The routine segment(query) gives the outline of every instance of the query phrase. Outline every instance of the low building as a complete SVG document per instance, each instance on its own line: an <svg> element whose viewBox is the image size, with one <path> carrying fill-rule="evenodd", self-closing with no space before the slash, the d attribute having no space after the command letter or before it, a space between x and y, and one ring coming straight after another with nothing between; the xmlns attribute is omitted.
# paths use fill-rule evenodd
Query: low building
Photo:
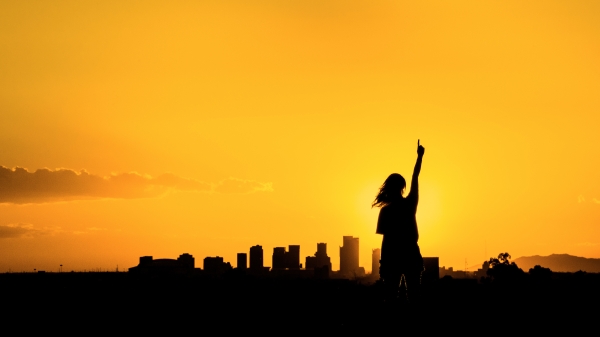
<svg viewBox="0 0 600 337"><path fill-rule="evenodd" d="M423 257L424 269L423 274L422 272L421 278L422 284L429 284L434 283L438 281L440 277L439 257Z"/></svg>
<svg viewBox="0 0 600 337"><path fill-rule="evenodd" d="M209 274L221 274L233 269L229 262L224 262L223 258L219 256L215 257L206 257L204 260L204 271Z"/></svg>
<svg viewBox="0 0 600 337"><path fill-rule="evenodd" d="M143 274L155 273L168 274L176 274L191 273L198 269L195 266L195 260L193 256L185 252L176 259L155 259L151 256L144 256L140 257L138 266L129 268L129 272Z"/></svg>

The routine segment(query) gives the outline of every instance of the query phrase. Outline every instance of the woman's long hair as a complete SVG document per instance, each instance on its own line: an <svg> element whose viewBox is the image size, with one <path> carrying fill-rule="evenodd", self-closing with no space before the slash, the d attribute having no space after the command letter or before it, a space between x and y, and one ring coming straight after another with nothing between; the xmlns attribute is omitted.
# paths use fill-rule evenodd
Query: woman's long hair
<svg viewBox="0 0 600 337"><path fill-rule="evenodd" d="M396 173L391 173L380 188L378 194L372 204L372 207L382 207L386 206L392 202L398 200L402 199L406 186L406 181L400 174Z"/></svg>

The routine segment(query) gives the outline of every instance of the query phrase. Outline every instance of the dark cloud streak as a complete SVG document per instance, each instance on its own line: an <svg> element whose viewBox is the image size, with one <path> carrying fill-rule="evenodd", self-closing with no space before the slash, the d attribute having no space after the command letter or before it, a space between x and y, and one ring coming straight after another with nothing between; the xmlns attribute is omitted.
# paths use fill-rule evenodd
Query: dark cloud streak
<svg viewBox="0 0 600 337"><path fill-rule="evenodd" d="M214 193L249 193L263 191L272 191L271 184L233 178L229 178L217 183L208 183L180 177L173 174L164 174L154 178L136 173L129 173L115 174L105 177L94 175L82 170L78 173L72 170L66 169L51 170L47 169L38 169L34 173L19 167L12 169L0 166L0 203L11 203L15 204L38 203L105 198L132 199L139 198L151 198L163 195L170 191L189 191Z"/></svg>

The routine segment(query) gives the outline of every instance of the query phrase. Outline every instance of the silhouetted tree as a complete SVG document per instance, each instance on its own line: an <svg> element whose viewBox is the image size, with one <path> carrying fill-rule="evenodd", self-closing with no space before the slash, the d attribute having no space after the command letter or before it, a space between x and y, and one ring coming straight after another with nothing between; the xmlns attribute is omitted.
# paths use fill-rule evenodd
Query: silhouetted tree
<svg viewBox="0 0 600 337"><path fill-rule="evenodd" d="M479 282L483 284L487 284L491 283L491 277L487 276L487 271L489 270L490 266L490 265L489 261L484 261L481 268L477 271L476 275L479 279Z"/></svg>
<svg viewBox="0 0 600 337"><path fill-rule="evenodd" d="M509 253L505 252L506 253L500 253L498 256L498 258L490 258L489 263L489 267L493 267L492 268L498 265L510 265L510 261L509 261L511 257Z"/></svg>
<svg viewBox="0 0 600 337"><path fill-rule="evenodd" d="M489 268L487 271L487 275L491 277L494 282L503 283L511 283L519 281L523 278L525 274L523 270L518 267L515 262L510 262L511 257L509 253L505 252L506 253L500 253L497 258L490 258L489 263Z"/></svg>
<svg viewBox="0 0 600 337"><path fill-rule="evenodd" d="M552 271L548 268L541 267L540 265L537 265L532 268L529 269L529 274L534 281L541 282L546 282L550 280L552 276Z"/></svg>

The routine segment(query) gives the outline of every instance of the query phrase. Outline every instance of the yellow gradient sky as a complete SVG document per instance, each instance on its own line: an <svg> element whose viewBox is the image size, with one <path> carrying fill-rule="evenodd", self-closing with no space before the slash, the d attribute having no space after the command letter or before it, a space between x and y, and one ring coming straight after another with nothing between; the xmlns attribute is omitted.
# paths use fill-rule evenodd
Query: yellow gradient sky
<svg viewBox="0 0 600 337"><path fill-rule="evenodd" d="M142 255L174 258L185 251L194 255L200 268L204 257L220 255L235 265L235 254L261 243L269 266L273 247L300 243L302 260L316 251L316 242L327 242L334 270L339 269L339 249L344 235L360 236L360 264L371 270L370 253L382 240L374 231L378 210L369 208L377 189L390 172L399 172L409 179L415 159L417 138L425 147L418 218L423 256L440 256L440 264L461 269L507 250L513 257L564 253L600 259L600 1L472 1L450 2L380 1L255 1L4 1L0 3L0 193L0 271L58 270L111 269L135 266Z"/></svg>

